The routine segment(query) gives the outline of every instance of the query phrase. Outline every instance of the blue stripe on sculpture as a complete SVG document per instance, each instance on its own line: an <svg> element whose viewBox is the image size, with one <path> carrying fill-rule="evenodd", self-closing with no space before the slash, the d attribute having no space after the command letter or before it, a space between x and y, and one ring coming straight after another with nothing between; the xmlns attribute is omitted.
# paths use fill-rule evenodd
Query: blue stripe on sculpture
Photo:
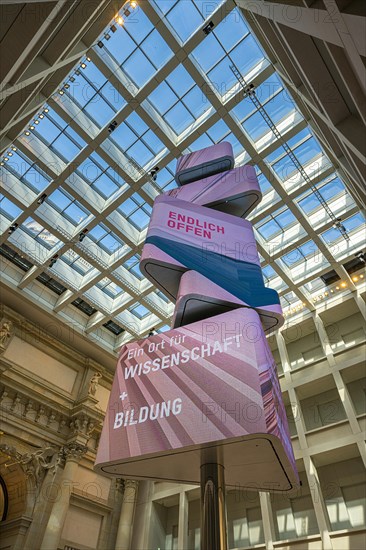
<svg viewBox="0 0 366 550"><path fill-rule="evenodd" d="M195 270L226 290L252 307L260 307L273 305L279 303L279 297L277 291L264 287L262 272L260 266L249 262L234 259L211 251L206 249L205 250L186 244L180 243L178 248L174 241L162 237L154 236L148 236L145 242L154 245L182 264L188 269Z"/></svg>

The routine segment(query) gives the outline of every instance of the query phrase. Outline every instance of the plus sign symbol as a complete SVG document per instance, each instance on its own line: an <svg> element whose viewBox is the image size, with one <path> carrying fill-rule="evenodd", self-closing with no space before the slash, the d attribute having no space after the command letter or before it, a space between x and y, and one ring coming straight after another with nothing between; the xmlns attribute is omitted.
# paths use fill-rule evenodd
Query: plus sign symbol
<svg viewBox="0 0 366 550"><path fill-rule="evenodd" d="M120 396L119 396L122 401L126 398L128 394L124 391Z"/></svg>

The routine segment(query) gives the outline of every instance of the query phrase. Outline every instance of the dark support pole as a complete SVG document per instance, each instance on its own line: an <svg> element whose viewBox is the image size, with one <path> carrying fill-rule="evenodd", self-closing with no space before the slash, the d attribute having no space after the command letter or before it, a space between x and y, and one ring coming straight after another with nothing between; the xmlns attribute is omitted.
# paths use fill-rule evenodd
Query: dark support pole
<svg viewBox="0 0 366 550"><path fill-rule="evenodd" d="M219 458L206 452L202 452L201 463L201 550L228 550L227 537L227 527L226 514L225 491L224 468L219 462Z"/></svg>

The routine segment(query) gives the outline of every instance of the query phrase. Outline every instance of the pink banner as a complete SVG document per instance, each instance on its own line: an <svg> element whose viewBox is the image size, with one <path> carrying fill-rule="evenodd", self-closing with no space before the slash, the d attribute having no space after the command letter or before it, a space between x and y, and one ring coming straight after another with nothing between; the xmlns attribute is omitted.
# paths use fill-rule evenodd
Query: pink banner
<svg viewBox="0 0 366 550"><path fill-rule="evenodd" d="M278 490L287 490L297 482L293 472L294 459L274 364L258 315L254 310L241 308L218 316L123 346L120 355L96 462L97 469L111 473L118 471L118 475L198 483L200 469L191 468L189 460L195 461L198 450L211 445L222 447L228 485L248 485L253 482L253 467L256 471L254 480L263 488L273 481L274 471ZM263 468L265 463L270 469Z"/></svg>

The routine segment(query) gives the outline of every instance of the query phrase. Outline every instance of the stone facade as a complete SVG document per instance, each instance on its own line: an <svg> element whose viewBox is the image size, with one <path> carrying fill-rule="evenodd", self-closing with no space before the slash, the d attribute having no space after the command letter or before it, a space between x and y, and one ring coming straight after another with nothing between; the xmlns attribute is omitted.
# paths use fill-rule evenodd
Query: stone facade
<svg viewBox="0 0 366 550"><path fill-rule="evenodd" d="M113 375L111 369L84 356L71 346L58 341L10 309L2 308L2 315L13 327L12 337L0 357L2 375L0 385L1 420L0 471L8 498L6 515L1 526L0 549L52 550L57 549L96 550L199 549L199 491L198 487L146 481L113 480L93 473L93 465ZM293 444L302 482L301 490L288 497L239 488L227 494L229 547L233 549L255 548L266 549L359 549L365 547L364 510L365 477L363 468L366 461L364 434L366 423L365 389L363 363L366 352L363 297L350 294L316 316L298 314L297 324L286 325L277 336L269 336L270 345L278 366L281 384L289 418ZM97 372L97 382L91 391L91 381Z"/></svg>

